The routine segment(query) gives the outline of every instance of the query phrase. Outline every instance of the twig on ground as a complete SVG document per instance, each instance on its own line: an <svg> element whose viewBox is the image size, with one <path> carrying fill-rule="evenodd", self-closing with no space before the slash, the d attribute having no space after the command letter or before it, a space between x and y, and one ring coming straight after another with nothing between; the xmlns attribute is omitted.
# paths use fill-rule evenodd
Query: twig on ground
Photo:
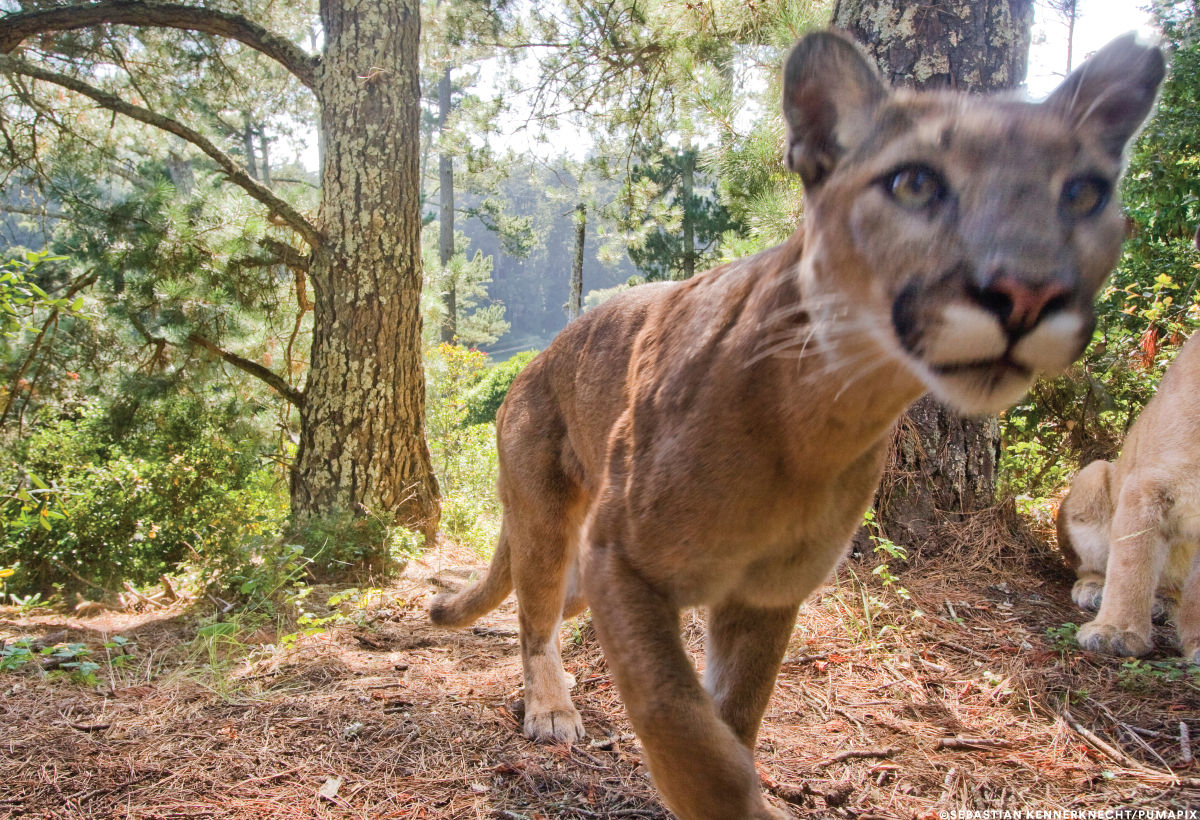
<svg viewBox="0 0 1200 820"><path fill-rule="evenodd" d="M953 738L940 739L935 746L936 750L949 750L966 751L984 749L1006 749L1013 745L1011 741L1000 739L958 736Z"/></svg>
<svg viewBox="0 0 1200 820"><path fill-rule="evenodd" d="M853 749L844 751L824 761L818 763L813 768L817 770L852 759L889 758L899 751L895 746L881 749Z"/></svg>
<svg viewBox="0 0 1200 820"><path fill-rule="evenodd" d="M984 653L953 641L944 640L940 640L935 644L950 648L960 652L974 656L983 660L991 660L990 656Z"/></svg>
<svg viewBox="0 0 1200 820"><path fill-rule="evenodd" d="M79 731L90 732L102 731L111 727L112 723L82 724L68 722L68 726Z"/></svg>
<svg viewBox="0 0 1200 820"><path fill-rule="evenodd" d="M1193 788L1200 788L1200 778L1181 778L1169 771L1161 771L1137 762L1125 754L1104 741L1076 721L1067 710L1063 710L1062 716L1068 725L1096 748L1114 761L1128 768L1159 779L1165 779L1177 784Z"/></svg>
<svg viewBox="0 0 1200 820"><path fill-rule="evenodd" d="M830 653L824 653L800 655L792 658L788 658L783 661L783 665L799 665L828 659Z"/></svg>
<svg viewBox="0 0 1200 820"><path fill-rule="evenodd" d="M1179 722L1179 731L1181 752L1180 759L1183 764L1190 764L1193 758L1192 753L1189 728L1186 722Z"/></svg>

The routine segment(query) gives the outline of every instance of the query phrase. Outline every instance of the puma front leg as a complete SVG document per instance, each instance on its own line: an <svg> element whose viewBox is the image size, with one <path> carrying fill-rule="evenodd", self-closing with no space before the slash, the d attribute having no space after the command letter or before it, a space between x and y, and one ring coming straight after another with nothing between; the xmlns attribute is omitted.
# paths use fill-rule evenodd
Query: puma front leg
<svg viewBox="0 0 1200 820"><path fill-rule="evenodd" d="M660 591L645 581L613 547L599 545L591 548L584 577L596 631L633 726L643 746L651 774L666 804L683 820L779 820L785 816L769 807L763 798L750 750L730 726L719 718L711 696L705 691L680 639L679 608Z"/></svg>
<svg viewBox="0 0 1200 820"><path fill-rule="evenodd" d="M1152 649L1151 622L1155 592L1168 556L1168 544L1160 529L1164 517L1166 493L1150 482L1141 483L1127 479L1115 510L1104 590L1096 619L1081 628L1077 635L1078 644L1086 650L1119 656L1143 656Z"/></svg>
<svg viewBox="0 0 1200 820"><path fill-rule="evenodd" d="M706 648L705 686L714 698L719 715L753 754L758 730L772 691L799 609L799 604L776 608L756 607L741 603L726 603L710 611Z"/></svg>
<svg viewBox="0 0 1200 820"><path fill-rule="evenodd" d="M1177 614L1177 628L1184 657L1194 665L1200 666L1200 551L1197 551L1192 562L1190 572L1180 596L1181 602Z"/></svg>

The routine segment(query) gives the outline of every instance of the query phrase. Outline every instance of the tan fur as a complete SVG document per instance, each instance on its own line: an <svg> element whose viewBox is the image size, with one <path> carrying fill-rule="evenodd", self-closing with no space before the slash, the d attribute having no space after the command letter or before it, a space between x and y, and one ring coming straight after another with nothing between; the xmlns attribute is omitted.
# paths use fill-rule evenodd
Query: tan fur
<svg viewBox="0 0 1200 820"><path fill-rule="evenodd" d="M1152 619L1173 614L1185 658L1200 666L1200 560L1196 546L1200 543L1200 334L1184 345L1165 375L1154 398L1147 404L1126 438L1121 455L1114 463L1094 462L1079 473L1058 512L1059 543L1078 557L1072 599L1082 608L1099 614L1078 632L1078 642L1084 649L1123 656L1140 656L1152 650Z"/></svg>
<svg viewBox="0 0 1200 820"><path fill-rule="evenodd" d="M536 738L572 742L584 736L557 653L560 619L590 604L595 628L663 800L683 820L777 817L762 799L751 752L800 603L828 578L862 517L881 474L889 430L905 407L929 388L968 413L995 411L1021 394L1037 374L1062 369L1080 353L1092 328L1091 299L1118 259L1124 222L1115 203L1065 225L1059 202L1066 180L1093 173L1115 186L1123 147L1151 105L1163 69L1160 54L1124 39L1042 106L945 94L890 93L851 43L830 33L801 40L786 68L784 110L789 129L788 164L805 179L805 222L785 244L686 281L637 287L573 322L517 377L498 416L499 492L504 509L504 536L487 578L465 591L435 599L430 615L437 624L462 625L484 613L511 581L517 590L526 694L525 732ZM914 210L896 198L888 181L916 162L943 175L948 195L936 208ZM699 679L680 641L680 611L707 606L709 623L704 680Z"/></svg>

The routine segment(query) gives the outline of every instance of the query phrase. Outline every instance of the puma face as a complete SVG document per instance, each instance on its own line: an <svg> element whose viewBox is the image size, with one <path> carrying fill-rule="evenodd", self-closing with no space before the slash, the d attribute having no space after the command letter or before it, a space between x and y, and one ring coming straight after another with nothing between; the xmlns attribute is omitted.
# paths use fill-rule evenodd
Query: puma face
<svg viewBox="0 0 1200 820"><path fill-rule="evenodd" d="M793 55L785 75L785 113L789 126L789 164L805 179L807 218L824 235L836 224L837 248L816 237L815 273L827 289L835 287L858 294L859 326L873 326L877 342L911 369L937 397L963 413L993 413L1016 401L1040 375L1059 373L1084 351L1094 327L1092 300L1118 259L1125 226L1115 195L1125 147L1149 111L1164 70L1159 51L1139 45L1131 34L1109 45L1081 67L1045 102L1031 105L1002 98L887 91L870 66L852 66L858 54L822 55L826 65L842 60L835 89L811 55Z"/></svg>

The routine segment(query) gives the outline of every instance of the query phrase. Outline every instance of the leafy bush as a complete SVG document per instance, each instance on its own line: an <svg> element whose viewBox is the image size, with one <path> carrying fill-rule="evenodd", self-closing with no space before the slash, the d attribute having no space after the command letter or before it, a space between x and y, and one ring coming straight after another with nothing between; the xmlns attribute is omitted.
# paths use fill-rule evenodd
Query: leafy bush
<svg viewBox="0 0 1200 820"><path fill-rule="evenodd" d="M486 369L486 354L443 343L430 351L427 360L428 387L427 426L433 463L443 495L441 528L450 537L482 554L488 553L494 546L499 528L500 508L495 489L498 471L494 423L470 424L470 396L492 373ZM514 366L513 379L520 367Z"/></svg>
<svg viewBox="0 0 1200 820"><path fill-rule="evenodd" d="M210 408L194 400L178 400L134 411L118 425L112 415L93 405L77 420L61 421L38 432L26 443L24 463L29 470L55 486L68 515L47 530L37 518L23 515L10 504L4 511L5 530L0 533L0 566L20 565L8 584L13 591L49 593L55 588L66 591L96 587L111 590L125 580L145 584L187 559L204 563L234 552L247 536L277 533L288 509L286 491L276 472L258 464L256 440L239 440L238 407ZM23 480L14 470L9 484Z"/></svg>
<svg viewBox="0 0 1200 820"><path fill-rule="evenodd" d="M298 546L294 547L309 565L308 570L319 579L360 576L383 578L403 569L408 560L419 553L424 544L424 537L376 516L340 512L309 519L301 526L292 528L291 536Z"/></svg>
<svg viewBox="0 0 1200 820"><path fill-rule="evenodd" d="M527 351L515 355L506 361L498 364L488 370L479 383L465 395L466 414L463 423L467 425L483 424L496 421L496 414L514 380L536 355L538 351Z"/></svg>

